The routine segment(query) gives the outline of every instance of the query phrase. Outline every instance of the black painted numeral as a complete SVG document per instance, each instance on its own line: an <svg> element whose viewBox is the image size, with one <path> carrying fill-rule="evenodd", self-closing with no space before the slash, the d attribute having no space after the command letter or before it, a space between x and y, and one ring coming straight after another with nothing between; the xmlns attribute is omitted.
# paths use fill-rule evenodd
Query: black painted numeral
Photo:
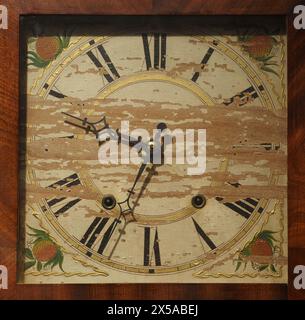
<svg viewBox="0 0 305 320"><path fill-rule="evenodd" d="M100 70L102 74L109 83L120 77L120 76L117 70L111 60L105 49L102 44L101 44L97 46L97 48L100 54L104 61L104 66L102 63L99 59L93 52L92 50L88 51L87 54L90 59L96 67ZM92 40L88 43L91 45L94 45L96 41ZM108 69L105 67L107 65Z"/></svg>
<svg viewBox="0 0 305 320"><path fill-rule="evenodd" d="M98 236L104 228L109 219L110 218L106 218L96 217L91 224L83 236L80 242L84 244L89 248L91 248Z"/></svg>
<svg viewBox="0 0 305 320"><path fill-rule="evenodd" d="M63 94L54 88L55 89L51 89L49 92L49 96L50 95L56 98L61 99L65 98L67 96ZM44 89L48 89L49 87L50 86L46 83L45 82Z"/></svg>
<svg viewBox="0 0 305 320"><path fill-rule="evenodd" d="M194 225L198 234L201 238L210 248L212 250L216 248L216 246L213 242L203 230L199 225L194 218L192 218Z"/></svg>
<svg viewBox="0 0 305 320"><path fill-rule="evenodd" d="M211 57L214 51L214 49L213 48L209 48L208 51L207 51L202 59L201 64L200 62L201 66L201 70L203 70ZM197 72L195 72L191 79L194 83L195 82L198 80L200 73L198 70Z"/></svg>
<svg viewBox="0 0 305 320"><path fill-rule="evenodd" d="M49 95L50 95L56 98L61 99L65 98L66 96L63 94L54 90L50 90Z"/></svg>
<svg viewBox="0 0 305 320"><path fill-rule="evenodd" d="M108 228L105 233L101 241L98 251L98 253L103 254L103 253L111 238L114 233L115 230L117 226L120 222L121 221L117 219L116 218Z"/></svg>
<svg viewBox="0 0 305 320"><path fill-rule="evenodd" d="M56 207L57 208L55 212L54 213L55 217L59 217L62 213L63 214L69 210L81 200L82 199L78 198L70 200L66 197L57 197L50 199L46 199L48 204L51 209ZM75 173L54 183L48 186L48 188L59 189L64 187L67 188L81 184L81 182L77 174Z"/></svg>
<svg viewBox="0 0 305 320"><path fill-rule="evenodd" d="M151 266L152 259L154 258L154 262L156 266L161 266L161 260L159 242L158 231L156 228L155 233L152 249L151 251L151 228L149 227L145 227L144 230L144 263L143 261L144 266Z"/></svg>
<svg viewBox="0 0 305 320"><path fill-rule="evenodd" d="M162 34L156 33L153 36L153 68L156 69L163 69L163 71L166 67L166 38L167 40L166 34ZM152 69L152 61L150 53L150 46L148 34L142 34L144 53L146 64L147 71Z"/></svg>
<svg viewBox="0 0 305 320"><path fill-rule="evenodd" d="M247 198L239 200L235 202L222 202L223 198L217 197L216 196L216 200L220 202L224 205L240 215L245 218L248 219L254 211L255 210L257 210L257 212L262 213L264 209L263 207L258 207L259 201L259 199L253 198Z"/></svg>
<svg viewBox="0 0 305 320"><path fill-rule="evenodd" d="M106 217L104 218L100 217L96 217L91 224L85 233L80 241L80 242L84 244L89 248L91 248L96 241L98 237L106 227L107 223L108 223L110 218ZM103 235L97 251L99 254L103 254L117 226L120 222L120 219L116 219L108 226ZM89 251L86 255L91 255Z"/></svg>

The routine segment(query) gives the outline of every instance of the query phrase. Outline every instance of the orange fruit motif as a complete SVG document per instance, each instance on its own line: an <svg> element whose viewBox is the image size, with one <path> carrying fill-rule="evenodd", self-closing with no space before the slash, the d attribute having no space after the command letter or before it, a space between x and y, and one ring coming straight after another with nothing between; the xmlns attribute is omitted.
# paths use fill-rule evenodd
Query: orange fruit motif
<svg viewBox="0 0 305 320"><path fill-rule="evenodd" d="M36 42L36 52L42 60L46 61L50 61L54 59L59 51L60 49L60 41L58 37L53 36L49 37L46 37L42 36L44 37L39 37Z"/></svg>
<svg viewBox="0 0 305 320"><path fill-rule="evenodd" d="M254 243L250 245L250 249L251 255L256 256L271 256L273 255L273 251L271 246L266 240L262 239L257 239Z"/></svg>
<svg viewBox="0 0 305 320"><path fill-rule="evenodd" d="M272 37L267 35L256 35L258 36L254 36L250 39L244 44L243 45L244 49L248 52L251 57L255 58L259 58L267 56L271 53L272 48L274 44L274 41Z"/></svg>
<svg viewBox="0 0 305 320"><path fill-rule="evenodd" d="M34 256L37 260L37 261L44 262L52 260L56 255L58 250L57 246L56 245L53 241L49 240L38 240L33 247L32 251Z"/></svg>

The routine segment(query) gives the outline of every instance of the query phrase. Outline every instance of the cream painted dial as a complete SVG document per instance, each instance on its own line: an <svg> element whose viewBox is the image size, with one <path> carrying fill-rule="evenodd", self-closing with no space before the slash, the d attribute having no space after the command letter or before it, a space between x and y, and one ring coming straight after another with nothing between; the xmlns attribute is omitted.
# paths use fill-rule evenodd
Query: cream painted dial
<svg viewBox="0 0 305 320"><path fill-rule="evenodd" d="M264 217L285 195L283 162L286 154L285 119L281 117L284 107L279 102L259 67L253 60L248 47L230 43L220 36L179 36L162 33L106 37L76 37L57 59L47 67L31 89L29 118L31 139L28 143L28 160L34 159L30 179L33 187L46 189L48 194L38 200L41 212L55 232L75 251L98 264L118 270L136 274L168 274L185 271L217 260L234 248ZM138 164L100 164L97 158L99 144L94 134L83 129L84 122L78 122L78 127L67 122L74 119L66 115L95 122L105 116L111 128L120 128L121 121L129 121L130 129L144 128L150 132L160 123L166 123L168 129L207 129L206 170L202 175L187 175L188 164L147 165L131 195L130 190L139 169ZM103 198L110 194L116 201L114 208L108 209L102 204ZM130 195L131 213L123 214L124 201ZM201 194L206 204L196 207L192 201Z"/></svg>

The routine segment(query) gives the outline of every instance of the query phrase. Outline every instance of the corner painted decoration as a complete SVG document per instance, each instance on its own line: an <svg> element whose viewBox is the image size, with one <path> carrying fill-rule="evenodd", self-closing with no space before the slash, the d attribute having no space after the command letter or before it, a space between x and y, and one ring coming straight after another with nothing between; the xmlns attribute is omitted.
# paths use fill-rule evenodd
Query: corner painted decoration
<svg viewBox="0 0 305 320"><path fill-rule="evenodd" d="M224 25L220 19L217 24L197 26L189 31L181 31L155 25L142 29L117 27L115 32L108 32L109 24L70 24L47 26L37 22L27 30L26 99L23 104L26 138L22 149L23 161L24 204L21 230L24 240L19 249L22 262L21 278L24 283L208 283L220 282L287 283L287 139L286 36L282 25ZM129 159L143 156L146 147L149 160L137 163ZM154 131L171 133L157 141ZM153 155L160 149L160 162L155 163ZM172 162L163 159L170 149ZM177 141L182 137L183 151ZM196 142L188 144L190 136ZM170 145L164 142L170 136ZM194 150L192 158L186 156ZM151 135L145 138L146 131Z"/></svg>

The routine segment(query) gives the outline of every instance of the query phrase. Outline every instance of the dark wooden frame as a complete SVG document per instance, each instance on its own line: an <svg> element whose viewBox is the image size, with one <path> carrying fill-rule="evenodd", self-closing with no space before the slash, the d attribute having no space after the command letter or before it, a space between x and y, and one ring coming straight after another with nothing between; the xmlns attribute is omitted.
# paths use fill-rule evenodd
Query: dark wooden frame
<svg viewBox="0 0 305 320"><path fill-rule="evenodd" d="M8 267L9 273L9 290L0 290L0 299L168 299L285 299L290 298L294 299L305 298L305 290L294 290L293 285L293 269L295 265L305 264L305 114L305 68L300 67L305 58L305 31L293 29L293 7L300 1L290 0L224 0L220 1L210 0L171 0L167 1L157 0L53 0L48 2L41 0L1 0L0 4L7 6L9 14L9 30L0 30L0 198L0 263ZM289 249L289 285L269 284L140 284L116 285L26 285L16 284L16 259L18 215L18 170L19 130L18 126L19 112L19 34L20 16L31 14L141 15L283 15L287 17L288 40L288 203Z"/></svg>

